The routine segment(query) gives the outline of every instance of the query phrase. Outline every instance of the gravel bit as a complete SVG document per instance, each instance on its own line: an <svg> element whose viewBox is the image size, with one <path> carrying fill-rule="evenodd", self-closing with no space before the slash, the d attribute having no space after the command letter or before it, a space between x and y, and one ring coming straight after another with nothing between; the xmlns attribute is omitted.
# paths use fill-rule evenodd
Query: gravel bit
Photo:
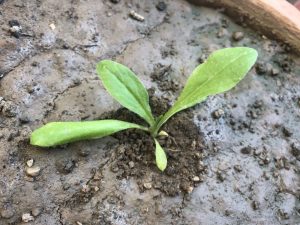
<svg viewBox="0 0 300 225"><path fill-rule="evenodd" d="M39 175L41 170L40 167L36 166L32 167L25 168L27 169L25 170L27 175L31 177L35 177Z"/></svg>
<svg viewBox="0 0 300 225"><path fill-rule="evenodd" d="M212 115L213 115L213 118L218 119L222 117L225 113L222 109L218 109L214 111Z"/></svg>
<svg viewBox="0 0 300 225"><path fill-rule="evenodd" d="M27 161L26 164L28 167L32 167L34 163L34 161L35 160L31 159Z"/></svg>
<svg viewBox="0 0 300 225"><path fill-rule="evenodd" d="M131 17L132 18L138 21L143 22L145 19L143 16L137 13L133 10L131 10L129 14Z"/></svg>
<svg viewBox="0 0 300 225"><path fill-rule="evenodd" d="M22 215L22 221L26 223L31 222L29 221L34 221L34 217L29 213L25 213L23 214Z"/></svg>
<svg viewBox="0 0 300 225"><path fill-rule="evenodd" d="M235 41L239 41L243 39L244 37L244 33L242 32L234 32L232 35L233 40Z"/></svg>
<svg viewBox="0 0 300 225"><path fill-rule="evenodd" d="M161 1L162 2L159 2L156 6L157 10L160 11L165 11L167 7L166 3Z"/></svg>
<svg viewBox="0 0 300 225"><path fill-rule="evenodd" d="M42 208L38 207L34 207L36 208L33 208L31 212L34 217L35 217L39 216L42 212Z"/></svg>

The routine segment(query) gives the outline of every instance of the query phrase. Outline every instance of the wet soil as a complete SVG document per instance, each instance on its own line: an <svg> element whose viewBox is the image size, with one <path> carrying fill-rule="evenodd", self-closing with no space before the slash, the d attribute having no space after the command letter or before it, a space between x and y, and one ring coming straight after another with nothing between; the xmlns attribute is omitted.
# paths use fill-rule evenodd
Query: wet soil
<svg viewBox="0 0 300 225"><path fill-rule="evenodd" d="M40 225L103 224L176 224L183 225L214 224L300 224L299 182L300 138L299 128L300 124L300 58L290 53L287 46L264 37L244 26L237 25L219 11L191 5L185 1L127 1L73 1L31 1L5 0L0 2L0 140L0 225L27 224ZM255 66L238 86L227 93L211 97L204 102L175 116L162 128L171 135L159 140L167 152L169 163L166 173L161 173L154 164L154 145L147 134L134 130L125 131L109 137L45 149L30 146L27 141L32 130L50 121L69 121L90 120L109 117L144 123L139 118L122 108L105 91L95 72L95 64L102 59L113 59L132 68L152 94L151 103L156 115L164 112L175 100L193 68L204 61L211 52L217 49L232 46L248 46L259 50L259 59ZM146 19L141 21L129 15L132 9Z"/></svg>

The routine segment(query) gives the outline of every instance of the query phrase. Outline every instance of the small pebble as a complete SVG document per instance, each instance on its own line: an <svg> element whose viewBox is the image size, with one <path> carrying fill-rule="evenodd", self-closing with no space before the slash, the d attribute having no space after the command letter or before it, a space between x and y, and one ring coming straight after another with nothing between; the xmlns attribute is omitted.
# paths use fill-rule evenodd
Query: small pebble
<svg viewBox="0 0 300 225"><path fill-rule="evenodd" d="M33 208L31 212L34 217L36 217L40 215L42 211L42 208L38 207L34 208Z"/></svg>
<svg viewBox="0 0 300 225"><path fill-rule="evenodd" d="M223 110L222 109L218 109L214 111L212 115L213 115L213 118L218 119L220 118L225 114Z"/></svg>
<svg viewBox="0 0 300 225"><path fill-rule="evenodd" d="M275 68L272 68L271 71L271 75L273 76L277 76L279 74L279 70Z"/></svg>
<svg viewBox="0 0 300 225"><path fill-rule="evenodd" d="M90 187L88 185L84 184L83 186L82 184L82 189L80 190L84 193L88 193L90 191Z"/></svg>
<svg viewBox="0 0 300 225"><path fill-rule="evenodd" d="M257 201L253 201L252 204L252 208L255 210L259 209L258 208L258 202Z"/></svg>
<svg viewBox="0 0 300 225"><path fill-rule="evenodd" d="M34 217L29 213L24 213L22 216L22 221L26 223L31 222L29 221L34 221Z"/></svg>
<svg viewBox="0 0 300 225"><path fill-rule="evenodd" d="M243 39L244 37L244 33L242 32L234 32L232 36L233 40L235 41L239 41Z"/></svg>
<svg viewBox="0 0 300 225"><path fill-rule="evenodd" d="M129 166L131 169L134 168L135 165L133 161L130 161L129 164Z"/></svg>
<svg viewBox="0 0 300 225"><path fill-rule="evenodd" d="M199 176L195 176L191 179L195 182L199 182L200 181L200 177Z"/></svg>
<svg viewBox="0 0 300 225"><path fill-rule="evenodd" d="M188 194L192 193L192 192L194 188L195 187L189 186L187 189L187 193L190 193Z"/></svg>
<svg viewBox="0 0 300 225"><path fill-rule="evenodd" d="M39 175L40 173L40 169L41 171L40 167L34 166L36 167L29 167L25 169L26 173L28 176L35 177Z"/></svg>
<svg viewBox="0 0 300 225"><path fill-rule="evenodd" d="M53 30L57 29L56 28L55 24L54 23L50 23L52 24L49 24L49 27Z"/></svg>
<svg viewBox="0 0 300 225"><path fill-rule="evenodd" d="M145 20L143 16L137 13L133 10L131 10L129 14L131 17L132 18L138 21L143 22Z"/></svg>
<svg viewBox="0 0 300 225"><path fill-rule="evenodd" d="M149 182L145 183L143 185L145 189L151 189L152 188L152 184Z"/></svg>
<svg viewBox="0 0 300 225"><path fill-rule="evenodd" d="M267 68L264 63L258 62L255 67L256 71L257 74L262 75L267 73Z"/></svg>
<svg viewBox="0 0 300 225"><path fill-rule="evenodd" d="M166 3L161 1L162 2L159 2L156 6L157 10L160 11L165 11L167 7Z"/></svg>
<svg viewBox="0 0 300 225"><path fill-rule="evenodd" d="M35 160L31 159L27 161L26 164L28 167L32 167L34 163L34 161Z"/></svg>
<svg viewBox="0 0 300 225"><path fill-rule="evenodd" d="M240 150L242 154L251 154L252 150L253 149L249 146L245 146L247 147L244 147Z"/></svg>
<svg viewBox="0 0 300 225"><path fill-rule="evenodd" d="M234 168L237 172L241 172L242 170L241 166L239 165L235 165Z"/></svg>

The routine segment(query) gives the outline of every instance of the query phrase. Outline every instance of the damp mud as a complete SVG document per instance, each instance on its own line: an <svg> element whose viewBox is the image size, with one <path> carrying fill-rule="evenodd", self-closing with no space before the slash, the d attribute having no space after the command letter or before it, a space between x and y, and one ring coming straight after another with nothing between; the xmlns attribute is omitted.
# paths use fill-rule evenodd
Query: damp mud
<svg viewBox="0 0 300 225"><path fill-rule="evenodd" d="M241 24L237 25L220 11L193 5L185 1L98 1L94 0L80 1L31 1L5 0L0 3L0 225L30 224L35 225L129 225L140 224L144 225L257 224L267 225L300 224L300 191L299 187L300 157L300 57L292 54L288 46L267 38ZM104 59L112 59L128 66L137 74L149 91L155 116L165 112L175 100L192 70L212 52L223 47L247 46L257 49L259 56L257 63L240 84L229 92L212 97L188 110L179 113L167 122L163 128L170 136L158 140L166 150L169 163L163 174L155 167L154 144L148 134L135 130L124 131L102 139L78 142L52 148L40 148L29 145L30 132L50 121L74 121L113 118L144 123L141 119L120 106L104 89L95 71L96 63ZM142 16L144 20L131 16L131 10Z"/></svg>

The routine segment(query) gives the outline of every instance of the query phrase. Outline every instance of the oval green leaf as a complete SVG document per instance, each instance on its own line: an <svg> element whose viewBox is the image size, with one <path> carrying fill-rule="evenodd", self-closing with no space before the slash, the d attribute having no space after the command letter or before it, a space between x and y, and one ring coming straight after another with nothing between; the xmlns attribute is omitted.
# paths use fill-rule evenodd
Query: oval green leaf
<svg viewBox="0 0 300 225"><path fill-rule="evenodd" d="M134 112L140 116L148 122L150 126L153 126L154 121L149 104L149 97L147 92L145 88L134 73L130 69L123 65L113 61L107 60L103 60L97 64L97 72L99 76L102 81L104 86L111 96L118 101L121 105Z"/></svg>
<svg viewBox="0 0 300 225"><path fill-rule="evenodd" d="M171 116L180 111L193 106L203 101L209 96L225 92L236 86L244 77L254 64L258 55L256 50L248 47L236 47L232 48L226 48L216 51L210 55L207 61L197 67L192 73L178 99L173 106L159 121L157 125L157 131Z"/></svg>
<svg viewBox="0 0 300 225"><path fill-rule="evenodd" d="M157 167L162 171L164 171L167 166L167 158L165 152L162 148L159 143L155 138L154 141L155 139L156 150L155 148L156 163Z"/></svg>
<svg viewBox="0 0 300 225"><path fill-rule="evenodd" d="M147 130L147 128L135 124L122 121L114 120L101 120L97 121L71 122L52 122L45 125L40 128L36 129L31 135L30 144L43 147L47 147L59 145L81 140L99 138L110 135L116 132L126 129L132 128L136 128L144 130Z"/></svg>

